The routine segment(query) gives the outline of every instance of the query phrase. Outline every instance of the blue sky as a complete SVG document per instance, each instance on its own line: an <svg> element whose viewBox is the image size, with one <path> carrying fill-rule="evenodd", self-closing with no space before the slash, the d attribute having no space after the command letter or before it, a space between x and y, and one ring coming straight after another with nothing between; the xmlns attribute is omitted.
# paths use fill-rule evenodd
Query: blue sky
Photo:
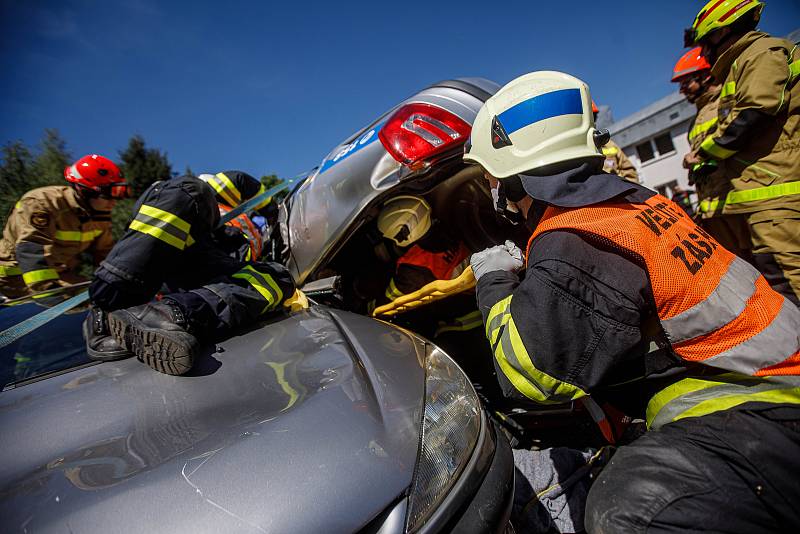
<svg viewBox="0 0 800 534"><path fill-rule="evenodd" d="M315 166L333 146L402 99L434 81L459 76L481 76L503 83L532 70L553 69L567 72L588 81L596 102L609 105L618 120L676 89L669 81L671 68L682 52L682 32L705 2L693 0L630 1L512 2L427 1L361 2L176 1L0 0L0 66L4 74L0 90L0 143L18 140L35 145L45 128L58 128L75 157L93 151L115 158L134 132L143 135L149 145L165 150L176 171L189 165L196 172L238 168L256 175L275 173L286 178ZM760 27L771 34L784 35L800 26L800 3L795 0L769 0Z"/></svg>

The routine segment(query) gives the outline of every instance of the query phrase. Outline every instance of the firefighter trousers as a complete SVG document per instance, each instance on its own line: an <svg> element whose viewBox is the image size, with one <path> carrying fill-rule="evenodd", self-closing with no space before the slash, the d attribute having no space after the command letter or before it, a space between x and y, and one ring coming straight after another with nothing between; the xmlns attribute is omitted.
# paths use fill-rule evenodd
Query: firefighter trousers
<svg viewBox="0 0 800 534"><path fill-rule="evenodd" d="M800 485L796 481L800 469L800 407L751 403L747 406L716 412L702 417L686 418L666 425L657 431L650 431L627 446L621 447L594 483L589 493L586 509L585 526L588 533L663 533L718 532L749 534L800 531Z"/></svg>

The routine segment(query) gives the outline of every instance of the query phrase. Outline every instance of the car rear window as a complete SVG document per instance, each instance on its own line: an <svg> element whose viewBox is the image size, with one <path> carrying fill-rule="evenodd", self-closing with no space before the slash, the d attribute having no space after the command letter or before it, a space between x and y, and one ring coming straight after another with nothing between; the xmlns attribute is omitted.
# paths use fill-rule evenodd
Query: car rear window
<svg viewBox="0 0 800 534"><path fill-rule="evenodd" d="M84 309L69 312L56 318L47 324L0 349L0 378L3 388L50 373L61 371L82 365L90 362L86 352L81 330L82 323L88 312ZM44 310L42 306L32 303L0 307L0 332L20 323Z"/></svg>

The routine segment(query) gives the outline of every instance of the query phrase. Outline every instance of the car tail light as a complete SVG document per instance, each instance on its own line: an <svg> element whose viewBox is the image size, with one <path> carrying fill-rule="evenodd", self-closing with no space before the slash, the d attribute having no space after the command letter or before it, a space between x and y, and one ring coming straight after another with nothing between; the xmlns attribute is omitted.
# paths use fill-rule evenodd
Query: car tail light
<svg viewBox="0 0 800 534"><path fill-rule="evenodd" d="M429 104L413 103L402 107L389 118L379 133L379 137L384 147L397 161L414 169L420 168L427 158L452 148L466 141L470 134L471 128L469 124L447 110Z"/></svg>

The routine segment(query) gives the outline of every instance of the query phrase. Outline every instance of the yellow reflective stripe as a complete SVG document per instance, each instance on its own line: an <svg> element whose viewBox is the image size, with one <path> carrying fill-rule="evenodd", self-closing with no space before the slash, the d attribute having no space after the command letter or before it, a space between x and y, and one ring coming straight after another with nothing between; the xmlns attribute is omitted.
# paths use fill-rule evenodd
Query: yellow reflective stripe
<svg viewBox="0 0 800 534"><path fill-rule="evenodd" d="M605 156L612 156L617 154L618 153L618 149L614 147L604 147L603 146L602 151Z"/></svg>
<svg viewBox="0 0 800 534"><path fill-rule="evenodd" d="M800 181L790 182L741 191L732 191L727 194L726 204L735 204L755 201L772 199L785 196L800 194Z"/></svg>
<svg viewBox="0 0 800 534"><path fill-rule="evenodd" d="M22 274L24 282L27 284L30 284L43 281L59 279L58 273L55 269L50 268L46 269L43 269L31 271L26 272Z"/></svg>
<svg viewBox="0 0 800 534"><path fill-rule="evenodd" d="M104 230L97 229L83 232L81 231L74 231L56 230L54 238L61 241L78 242L87 242L92 241L102 234Z"/></svg>
<svg viewBox="0 0 800 534"><path fill-rule="evenodd" d="M283 299L283 294L278 285L270 275L258 271L248 264L241 270L233 275L233 277L245 280L260 294L267 300L268 304L261 313L268 311L278 305Z"/></svg>
<svg viewBox="0 0 800 534"><path fill-rule="evenodd" d="M150 225L133 219L129 226L130 229L149 235L166 243L180 250L184 249L187 243L183 241L159 228Z"/></svg>
<svg viewBox="0 0 800 534"><path fill-rule="evenodd" d="M486 335L492 347L496 344L502 327L511 319L511 315L508 311L513 294L512 295L496 303L491 309L488 315L486 325Z"/></svg>
<svg viewBox="0 0 800 534"><path fill-rule="evenodd" d="M731 81L726 83L725 83L722 89L720 94L720 98L724 98L728 96L736 94L736 81Z"/></svg>
<svg viewBox="0 0 800 534"><path fill-rule="evenodd" d="M700 148L713 157L717 159L725 159L735 154L735 151L730 150L722 147L716 144L713 137L709 136L703 141Z"/></svg>
<svg viewBox="0 0 800 534"><path fill-rule="evenodd" d="M534 365L523 343L510 312L510 296L494 306L490 314L491 318L488 322L487 329L493 328L492 334L498 331L497 342L492 343L494 354L500 368L503 373L517 390L530 399L543 404L551 404L565 402L583 397L587 394L577 386L561 381L538 369ZM495 328L491 321L498 317L497 313L502 313L508 317L503 317L497 322L504 323L504 327ZM505 312L498 311L505 308Z"/></svg>
<svg viewBox="0 0 800 534"><path fill-rule="evenodd" d="M719 118L715 117L701 124L696 125L690 132L688 136L690 141L698 136L703 134L707 132L716 126Z"/></svg>
<svg viewBox="0 0 800 534"><path fill-rule="evenodd" d="M22 272L20 268L16 266L0 266L0 276L18 276L22 274Z"/></svg>
<svg viewBox="0 0 800 534"><path fill-rule="evenodd" d="M718 199L711 200L705 199L700 202L699 208L702 213L716 212L720 204L720 200Z"/></svg>
<svg viewBox="0 0 800 534"><path fill-rule="evenodd" d="M442 326L439 326L435 332L434 337L444 333L458 331L468 331L483 326L483 321L481 313L477 310L454 319L451 324L445 323L441 323Z"/></svg>
<svg viewBox="0 0 800 534"><path fill-rule="evenodd" d="M209 183L225 201L229 203L231 207L237 207L241 202L241 194L230 179L225 174L220 172L215 175L218 181L211 180Z"/></svg>
<svg viewBox="0 0 800 534"><path fill-rule="evenodd" d="M195 242L195 241L191 235L189 235L186 241L186 245L187 247L192 246Z"/></svg>
<svg viewBox="0 0 800 534"><path fill-rule="evenodd" d="M388 287L385 292L385 296L390 300L394 300L404 295L396 286L394 279L391 279Z"/></svg>
<svg viewBox="0 0 800 534"><path fill-rule="evenodd" d="M800 60L797 60L790 64L789 67L790 75L792 79L797 78L800 74Z"/></svg>
<svg viewBox="0 0 800 534"><path fill-rule="evenodd" d="M748 402L762 402L777 403L800 404L800 386L799 388L779 389L754 393L745 393L737 395L730 395L702 402L676 416L673 420L674 421L690 417L697 417L732 408L741 404Z"/></svg>
<svg viewBox="0 0 800 534"><path fill-rule="evenodd" d="M142 204L138 212L170 224L182 231L188 234L191 228L191 225L178 216L166 211L160 209L156 207Z"/></svg>

